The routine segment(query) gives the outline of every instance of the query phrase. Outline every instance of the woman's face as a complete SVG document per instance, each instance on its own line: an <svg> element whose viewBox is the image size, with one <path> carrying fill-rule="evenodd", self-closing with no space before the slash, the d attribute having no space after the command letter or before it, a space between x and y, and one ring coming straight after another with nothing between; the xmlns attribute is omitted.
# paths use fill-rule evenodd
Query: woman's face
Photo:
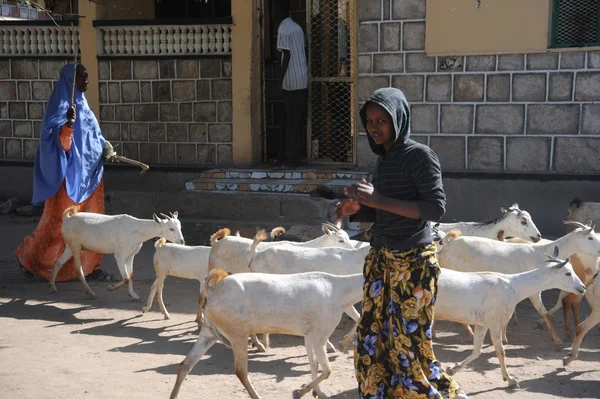
<svg viewBox="0 0 600 399"><path fill-rule="evenodd" d="M76 77L75 81L76 85L78 91L83 93L83 92L87 91L89 82L88 79L88 75L87 71L85 67L79 64L76 70Z"/></svg>
<svg viewBox="0 0 600 399"><path fill-rule="evenodd" d="M377 145L382 145L387 152L391 148L395 140L395 130L392 119L388 112L382 107L376 104L370 103L367 107L366 111L367 129L368 133Z"/></svg>

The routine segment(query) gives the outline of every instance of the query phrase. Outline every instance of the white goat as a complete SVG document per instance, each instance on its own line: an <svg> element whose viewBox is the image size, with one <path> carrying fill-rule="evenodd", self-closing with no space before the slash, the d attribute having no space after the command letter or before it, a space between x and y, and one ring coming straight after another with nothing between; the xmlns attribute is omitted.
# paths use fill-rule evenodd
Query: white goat
<svg viewBox="0 0 600 399"><path fill-rule="evenodd" d="M568 204L568 211L567 220L572 221L591 224L598 225L600 224L600 202L583 202L580 198L575 198ZM573 229L572 225L567 227L567 229Z"/></svg>
<svg viewBox="0 0 600 399"><path fill-rule="evenodd" d="M587 289L593 293L593 297L592 301L594 304L591 314L587 317L585 321L575 327L575 336L570 353L567 357L563 359L563 365L565 366L569 365L572 361L577 359L580 346L585 335L596 325L600 322L600 278L597 274L595 274L593 284Z"/></svg>
<svg viewBox="0 0 600 399"><path fill-rule="evenodd" d="M153 258L153 265L155 270L156 278L151 288L143 313L147 312L151 309L155 295L165 319L170 319L170 316L165 306L162 293L166 277L170 275L175 277L189 279L193 279L203 282L208 272L209 254L210 256L211 246L189 246L177 244L167 243L165 238L163 237L155 242L155 252ZM284 227L277 227L272 230L271 236L274 240L276 236L286 233Z"/></svg>
<svg viewBox="0 0 600 399"><path fill-rule="evenodd" d="M560 252L564 257L569 257L576 253L586 253L592 255L600 255L600 238L595 235L592 227L580 228L548 244L524 244L510 243L478 237L456 237L461 233L451 232L444 237L449 241L444 246L444 250L439 253L439 262L442 267L459 271L491 271L512 274L520 273L534 269L545 260L545 253L549 253L554 246L558 247ZM529 298L534 306L545 322L555 343L562 343L556 332L541 299L541 291Z"/></svg>
<svg viewBox="0 0 600 399"><path fill-rule="evenodd" d="M472 273L443 269L440 275L435 308L435 320L444 320L475 325L472 354L454 367L447 370L449 374L453 375L480 356L482 345L488 329L501 367L504 381L508 381L509 386L518 385L517 380L508 373L505 362L505 355L502 339L502 335L518 303L525 299L545 290L557 288L574 293L584 294L585 290L584 285L574 272L570 262L557 260L559 250L555 247L554 257L550 258L554 265L515 274L505 274L489 272Z"/></svg>
<svg viewBox="0 0 600 399"><path fill-rule="evenodd" d="M253 243L252 239L236 236L231 236L229 229L221 229L211 236L211 243L212 249L209 258L209 271L216 268L223 269L232 273L247 272L248 258L249 251ZM303 248L341 247L348 248L353 248L360 242L352 242L346 232L338 226L327 222L322 224L322 228L324 235L309 241L303 242L281 241L261 242L258 247L259 250L264 248L286 244L296 246Z"/></svg>
<svg viewBox="0 0 600 399"><path fill-rule="evenodd" d="M66 261L73 257L76 271L87 293L92 297L96 296L87 283L82 268L80 256L82 250L103 254L114 254L117 265L122 278L121 282L109 285L107 290L112 291L128 284L129 294L134 300L139 300L139 296L133 291L133 261L135 256L141 248L144 242L152 238L164 236L167 240L183 244L184 240L177 211L168 216L163 214L164 219L159 219L155 213L152 220L140 219L125 214L117 215L109 215L86 212L78 212L79 206L73 205L64 211L61 232L66 245L64 252L55 262L53 273L49 283L51 290L57 292L55 280L59 271Z"/></svg>
<svg viewBox="0 0 600 399"><path fill-rule="evenodd" d="M584 296L571 293L565 291L561 291L554 307L547 312L550 318L554 313L562 308L564 321L565 333L566 337L571 338L571 331L569 311L573 314L573 318L576 326L580 323L580 312L581 302ZM598 265L600 257L581 253L571 255L570 261L575 272L584 284L586 288L592 284L595 275L598 271ZM591 308L594 308L594 298L592 290L587 290L585 296ZM510 238L506 242L517 243L529 243L519 238ZM550 244L551 240L542 239L538 244ZM567 224L576 224L580 227L586 227L578 222L570 222ZM545 321L541 319L537 322L542 325Z"/></svg>
<svg viewBox="0 0 600 399"><path fill-rule="evenodd" d="M201 282L206 277L208 270L208 262L211 246L188 246L177 244L166 243L166 239L163 237L155 242L156 249L153 258L153 265L155 270L156 278L151 288L143 313L147 312L151 309L155 295L165 319L170 319L170 316L165 306L163 299L163 288L166 277L170 275L175 277L189 279L195 279Z"/></svg>
<svg viewBox="0 0 600 399"><path fill-rule="evenodd" d="M250 254L251 258L247 271L262 273L283 274L291 274L318 271L341 275L348 275L362 272L365 259L370 250L370 245L356 249L338 248L329 247L325 248L307 248L284 244L268 247L258 251L256 243L265 239L267 234L263 232L257 233ZM357 323L361 316L352 304L345 309L345 313ZM264 334L264 347L269 347L268 334ZM328 340L327 345L329 351L335 351L335 347Z"/></svg>
<svg viewBox="0 0 600 399"><path fill-rule="evenodd" d="M208 273L201 296L206 322L194 346L178 367L177 378L170 399L177 399L182 383L191 370L209 349L218 341L233 349L235 372L252 399L260 399L247 377L247 338L249 334L272 333L303 336L313 379L309 384L293 393L293 398L299 398L312 390L314 395L323 398L327 397L318 387L319 383L329 377L332 371L325 349L328 337L332 334L340 320L343 310L362 299L363 273L341 276L318 272L282 275L257 273L242 273L231 275L219 268ZM352 340L356 326L346 335L348 344ZM318 365L323 373L318 377Z"/></svg>
<svg viewBox="0 0 600 399"><path fill-rule="evenodd" d="M519 209L519 205L515 203L507 210L501 208L503 215L495 219L485 222L471 222L437 223L435 229L443 233L447 233L453 230L460 230L462 236L474 236L500 240L503 241L505 237L518 237L530 241L537 242L542 238L541 234L527 211ZM438 239L442 238L438 235Z"/></svg>

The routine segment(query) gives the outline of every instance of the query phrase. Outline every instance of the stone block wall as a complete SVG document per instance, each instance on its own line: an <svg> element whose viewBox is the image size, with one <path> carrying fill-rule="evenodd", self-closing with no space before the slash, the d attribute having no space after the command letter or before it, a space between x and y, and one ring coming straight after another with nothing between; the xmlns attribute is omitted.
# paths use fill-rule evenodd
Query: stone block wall
<svg viewBox="0 0 600 399"><path fill-rule="evenodd" d="M360 74L358 96L362 105L371 92L380 87L393 86L403 90L411 104L412 112L411 130L414 139L426 143L438 154L444 170L449 171L591 173L600 172L600 103L600 55L600 51L567 51L536 54L516 54L446 57L427 57L424 52L425 38L425 0L357 0L359 21L358 44ZM373 165L374 158L368 146L366 135L363 131L359 137L359 166Z"/></svg>
<svg viewBox="0 0 600 399"><path fill-rule="evenodd" d="M43 115L54 84L60 75L60 69L66 64L68 60L21 59L5 60L0 60L0 160L21 160L31 161L35 159Z"/></svg>
<svg viewBox="0 0 600 399"><path fill-rule="evenodd" d="M216 57L168 60L128 59L99 60L100 90L100 122L104 136L114 145L119 144L116 150L125 156L140 160L151 165L231 166L232 162L232 103L231 58Z"/></svg>

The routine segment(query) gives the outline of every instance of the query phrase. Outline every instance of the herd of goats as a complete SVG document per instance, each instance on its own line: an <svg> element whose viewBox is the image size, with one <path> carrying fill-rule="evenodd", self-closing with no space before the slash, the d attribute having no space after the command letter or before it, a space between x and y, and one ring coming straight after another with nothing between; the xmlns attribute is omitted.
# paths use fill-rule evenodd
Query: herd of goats
<svg viewBox="0 0 600 399"><path fill-rule="evenodd" d="M62 235L68 247L55 265L50 287L56 292L55 278L62 265L72 257L79 277L89 295L96 296L85 280L79 256L82 250L114 255L123 281L108 286L110 292L127 284L131 298L140 299L133 289L133 260L145 241L156 238L153 261L156 277L143 311L149 312L155 297L166 320L170 317L163 300L163 287L167 276L199 280L201 285L196 320L200 329L196 343L179 367L171 398L176 398L185 378L198 361L215 343L220 342L233 349L235 373L253 399L260 398L247 378L248 337L259 351L268 351L270 334L303 335L313 381L292 393L296 399L311 391L315 397L326 398L318 385L332 373L327 353L336 350L329 338L345 313L356 322L340 343L340 349L345 352L352 343L360 316L354 305L363 299L363 263L370 249L370 243L351 239L340 223L325 222L322 226L324 235L306 242L284 241L278 239L285 230L279 226L268 234L262 229L252 239L234 235L226 227L211 235L210 246L186 246L177 212L145 220L126 215L109 215L81 212L74 205L63 213ZM441 270L434 319L461 323L473 338L473 352L463 361L446 371L455 374L479 356L488 329L505 379L511 387L519 383L507 371L503 344L507 342L506 330L519 302L529 297L555 343L562 343L552 324L551 315L562 307L564 314L566 336L571 338L570 311L576 327L571 351L563 361L565 366L577 358L582 340L588 331L600 322L600 280L597 276L600 256L600 236L594 232L595 222L600 220L600 204L576 199L568 205L567 234L554 241L543 239L529 213L514 204L495 219L487 222L438 223L433 227ZM541 292L550 289L561 289L560 296L555 306L549 312L542 303ZM581 301L585 297L592 311L585 321L580 322L579 313Z"/></svg>

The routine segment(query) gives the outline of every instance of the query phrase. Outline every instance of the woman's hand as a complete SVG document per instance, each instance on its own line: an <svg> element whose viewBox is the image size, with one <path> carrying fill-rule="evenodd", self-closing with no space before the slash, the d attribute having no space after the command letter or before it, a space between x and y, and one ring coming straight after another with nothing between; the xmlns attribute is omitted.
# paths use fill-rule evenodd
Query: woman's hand
<svg viewBox="0 0 600 399"><path fill-rule="evenodd" d="M76 120L76 110L74 105L68 109L66 113L66 116L67 120L66 124L68 127L72 127Z"/></svg>
<svg viewBox="0 0 600 399"><path fill-rule="evenodd" d="M353 215L358 212L360 208L360 204L353 200L344 200L337 203L335 209L335 213L337 221L338 220L345 216Z"/></svg>
<svg viewBox="0 0 600 399"><path fill-rule="evenodd" d="M375 191L374 186L363 178L361 182L357 184L353 184L346 186L344 190L345 194L349 196L352 200L356 201L361 204L374 208L379 208L381 204L383 198L380 194Z"/></svg>

